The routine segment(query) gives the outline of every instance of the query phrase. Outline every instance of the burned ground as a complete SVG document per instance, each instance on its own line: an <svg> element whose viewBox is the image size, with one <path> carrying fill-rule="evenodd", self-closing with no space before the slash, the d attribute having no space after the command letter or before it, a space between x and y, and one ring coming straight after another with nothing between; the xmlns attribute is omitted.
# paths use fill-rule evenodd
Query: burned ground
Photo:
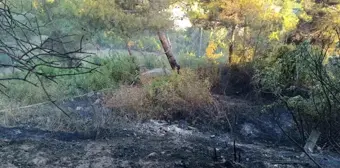
<svg viewBox="0 0 340 168"><path fill-rule="evenodd" d="M170 124L164 121L151 120L146 122L132 121L125 119L116 120L112 127L85 133L62 130L56 130L36 124L32 121L15 122L15 124L0 127L0 168L22 167L26 168L35 167L95 168L104 167L187 167L234 167L267 168L271 167L288 168L316 167L310 159L302 154L300 150L287 141L270 117L263 114L251 116L247 114L238 116L238 124L233 133L216 129L199 129L180 122ZM63 106L82 114L83 117L89 117L86 112L91 110L88 105L99 101L97 93L64 101ZM333 168L340 166L340 157L324 150L316 150L312 157L324 167ZM289 129L289 116L282 111L281 120L286 129ZM235 148L237 163L235 161Z"/></svg>

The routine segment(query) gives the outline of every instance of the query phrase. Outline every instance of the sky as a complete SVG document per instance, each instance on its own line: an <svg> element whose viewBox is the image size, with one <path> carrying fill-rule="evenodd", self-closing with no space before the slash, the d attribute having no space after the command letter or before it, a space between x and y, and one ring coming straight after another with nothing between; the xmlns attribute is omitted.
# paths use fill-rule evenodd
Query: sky
<svg viewBox="0 0 340 168"><path fill-rule="evenodd" d="M171 9L172 13L172 17L174 20L175 29L177 30L181 30L191 27L192 25L188 17L184 15L186 15L186 14L184 10L178 6L176 6Z"/></svg>

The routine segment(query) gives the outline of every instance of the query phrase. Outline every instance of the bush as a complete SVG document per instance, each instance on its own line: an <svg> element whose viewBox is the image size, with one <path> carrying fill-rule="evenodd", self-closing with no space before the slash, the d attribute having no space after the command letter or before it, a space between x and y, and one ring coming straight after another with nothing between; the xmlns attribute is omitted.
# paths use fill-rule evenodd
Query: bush
<svg viewBox="0 0 340 168"><path fill-rule="evenodd" d="M169 76L151 78L147 79L142 79L143 85L142 87L128 87L124 86L119 89L118 93L108 96L107 101L107 105L110 107L121 107L136 112L137 116L141 118L173 119L182 119L195 118L198 113L193 113L207 108L213 104L213 98L210 92L211 85L209 80L200 78L194 71L187 69L183 69L180 75L175 73Z"/></svg>
<svg viewBox="0 0 340 168"><path fill-rule="evenodd" d="M101 62L101 67L97 70L100 72L96 72L92 74L88 74L87 78L89 86L86 87L91 90L98 90L118 86L121 84L132 84L138 81L139 68L134 57L128 56L115 56L117 57L102 59Z"/></svg>
<svg viewBox="0 0 340 168"><path fill-rule="evenodd" d="M191 53L181 53L178 58L178 62L180 63L181 67L193 68L194 69L204 66L209 63L208 59L205 58L207 57L200 57L198 58L195 54Z"/></svg>
<svg viewBox="0 0 340 168"><path fill-rule="evenodd" d="M267 58L267 60L258 62L254 82L257 83L261 92L272 92L276 97L274 104L284 106L290 111L298 131L301 136L301 142L305 142L312 129L318 129L321 133L321 138L320 143L328 143L339 149L335 144L339 143L338 139L339 135L336 130L340 125L337 121L340 119L339 107L340 97L339 91L340 81L337 75L340 71L339 66L325 65L326 53L325 49L315 47L307 43L303 44L294 48L287 49L287 47L283 47L273 54L274 58Z"/></svg>
<svg viewBox="0 0 340 168"><path fill-rule="evenodd" d="M59 99L68 96L75 96L86 93L91 91L95 91L107 88L114 88L122 84L126 84L129 85L138 82L138 76L139 72L137 64L133 57L127 56L115 56L117 57L103 58L96 58L98 63L103 64L97 70L96 72L73 76L68 76L58 77L54 80L58 83L56 84L44 78L44 86L48 89L48 93L54 98ZM35 86L23 81L8 81L12 87L5 90L6 94L19 105L26 105L48 101L48 98L43 90L39 85L39 81L33 76L28 79L32 82L37 84L39 86ZM38 71L52 75L68 73L76 73L75 70L70 70L54 69L47 67L40 67ZM3 95L1 104L4 106L9 103L10 100ZM11 77L26 75L19 72L10 75Z"/></svg>

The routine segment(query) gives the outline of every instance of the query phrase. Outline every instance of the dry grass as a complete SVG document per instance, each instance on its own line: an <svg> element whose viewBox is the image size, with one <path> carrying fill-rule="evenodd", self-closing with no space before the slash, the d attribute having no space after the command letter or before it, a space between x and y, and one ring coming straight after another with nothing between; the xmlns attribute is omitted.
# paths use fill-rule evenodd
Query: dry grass
<svg viewBox="0 0 340 168"><path fill-rule="evenodd" d="M123 86L116 92L114 94L107 97L106 106L114 108L124 108L136 112L137 116L141 118L175 119L192 117L196 116L195 112L205 108L213 106L214 99L210 91L211 84L208 79L202 79L195 71L187 69L183 69L180 74L173 74L169 76L155 77L141 77L142 85L141 87L133 87Z"/></svg>
<svg viewBox="0 0 340 168"><path fill-rule="evenodd" d="M0 126L11 127L25 127L36 128L44 130L55 131L77 132L88 133L98 133L104 128L113 128L117 125L114 124L119 124L118 120L123 120L117 117L115 113L108 109L102 108L99 106L92 106L92 108L89 112L87 116L83 115L81 111L73 109L62 108L70 115L70 118L68 117L56 107L50 103L45 103L24 107L26 108L19 108L15 107L8 109L0 111Z"/></svg>

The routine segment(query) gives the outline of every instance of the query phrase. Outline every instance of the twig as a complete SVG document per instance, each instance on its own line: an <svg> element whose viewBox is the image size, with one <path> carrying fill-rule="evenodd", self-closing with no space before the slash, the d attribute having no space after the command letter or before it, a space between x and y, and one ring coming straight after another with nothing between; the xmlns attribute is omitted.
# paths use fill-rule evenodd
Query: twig
<svg viewBox="0 0 340 168"><path fill-rule="evenodd" d="M41 84L43 90L50 101L53 105L54 105L62 112L68 117L71 118L69 114L60 107L55 103L55 100L52 100L51 96L50 96L45 87L42 81L38 75L35 76L38 78L38 79L40 83L40 86Z"/></svg>

